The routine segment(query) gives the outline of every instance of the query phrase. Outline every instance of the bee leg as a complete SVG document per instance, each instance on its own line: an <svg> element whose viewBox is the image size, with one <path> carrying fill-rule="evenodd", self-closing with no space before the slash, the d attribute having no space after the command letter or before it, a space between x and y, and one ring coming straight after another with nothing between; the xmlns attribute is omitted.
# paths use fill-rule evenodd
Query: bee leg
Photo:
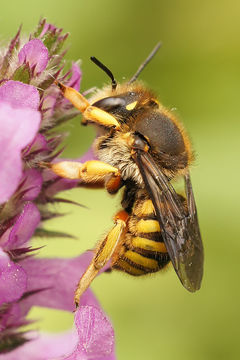
<svg viewBox="0 0 240 360"><path fill-rule="evenodd" d="M115 225L110 231L104 240L100 242L96 250L95 255L87 269L81 278L78 285L76 290L74 300L77 307L81 296L90 285L93 280L101 269L105 266L112 256L117 246L125 233L126 226L128 215L125 211L121 210L114 218L115 222Z"/></svg>
<svg viewBox="0 0 240 360"><path fill-rule="evenodd" d="M67 86L57 81L55 81L56 84L60 89L64 97L68 99L83 115L84 118L82 122L85 125L88 121L102 125L108 128L112 128L119 129L120 125L114 116L107 112L95 106L91 106L87 100L78 91L73 88Z"/></svg>
<svg viewBox="0 0 240 360"><path fill-rule="evenodd" d="M120 173L118 169L108 164L101 161L91 160L84 163L68 161L65 161L57 163L41 163L40 166L49 168L57 175L65 178L72 179L78 179L82 180L87 183L94 183L103 181L109 176L113 176L113 178L120 179Z"/></svg>

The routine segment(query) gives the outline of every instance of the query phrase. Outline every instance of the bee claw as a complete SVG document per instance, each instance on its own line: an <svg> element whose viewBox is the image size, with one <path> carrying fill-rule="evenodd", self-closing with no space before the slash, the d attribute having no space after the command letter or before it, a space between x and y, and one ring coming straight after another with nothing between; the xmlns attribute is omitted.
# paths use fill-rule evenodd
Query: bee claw
<svg viewBox="0 0 240 360"><path fill-rule="evenodd" d="M62 92L66 89L66 86L57 80L56 81L55 79L54 84L57 85Z"/></svg>
<svg viewBox="0 0 240 360"><path fill-rule="evenodd" d="M74 314L75 314L79 306L80 305L76 302L74 303L75 305L75 309L71 312Z"/></svg>

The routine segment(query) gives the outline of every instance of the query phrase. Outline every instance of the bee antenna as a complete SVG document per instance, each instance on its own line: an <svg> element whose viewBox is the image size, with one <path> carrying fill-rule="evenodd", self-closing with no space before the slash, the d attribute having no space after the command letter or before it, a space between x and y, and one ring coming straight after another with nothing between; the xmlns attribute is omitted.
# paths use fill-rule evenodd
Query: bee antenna
<svg viewBox="0 0 240 360"><path fill-rule="evenodd" d="M129 81L128 83L130 84L134 82L138 77L139 75L150 61L154 56L161 46L162 44L160 41L154 48L147 58L145 60L139 67L137 71Z"/></svg>
<svg viewBox="0 0 240 360"><path fill-rule="evenodd" d="M117 86L117 83L111 71L102 63L95 57L90 57L91 61L92 61L99 67L111 78L112 82L112 90L115 90Z"/></svg>

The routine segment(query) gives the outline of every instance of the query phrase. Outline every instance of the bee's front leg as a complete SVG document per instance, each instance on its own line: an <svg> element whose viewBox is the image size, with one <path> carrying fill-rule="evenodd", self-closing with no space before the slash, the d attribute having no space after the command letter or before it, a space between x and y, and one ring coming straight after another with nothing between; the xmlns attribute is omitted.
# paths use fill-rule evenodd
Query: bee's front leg
<svg viewBox="0 0 240 360"><path fill-rule="evenodd" d="M116 168L104 162L95 160L91 160L84 163L69 161L64 161L57 163L41 163L40 166L49 168L57 175L65 178L72 179L77 179L82 180L85 184L103 183L106 187L111 193L111 187L117 187L120 183L121 178L120 171Z"/></svg>
<svg viewBox="0 0 240 360"><path fill-rule="evenodd" d="M104 240L99 243L96 249L96 253L87 269L81 278L78 285L76 290L74 300L77 307L81 296L89 286L98 273L106 264L110 259L114 253L117 246L123 238L125 231L128 218L128 215L126 211L122 210L114 217L115 225L110 231Z"/></svg>

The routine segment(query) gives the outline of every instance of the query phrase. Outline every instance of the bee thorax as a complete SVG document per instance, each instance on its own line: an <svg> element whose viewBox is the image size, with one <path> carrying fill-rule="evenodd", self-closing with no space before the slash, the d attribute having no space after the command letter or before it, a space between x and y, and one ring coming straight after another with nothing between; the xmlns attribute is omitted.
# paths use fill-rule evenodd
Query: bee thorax
<svg viewBox="0 0 240 360"><path fill-rule="evenodd" d="M125 181L129 179L133 180L137 184L141 187L144 187L143 180L138 168L138 167L134 161L131 156L131 150L127 144L122 138L118 137L104 136L100 136L102 137L97 138L95 142L95 147L97 156L100 160L105 162L119 169L121 173L121 178Z"/></svg>

